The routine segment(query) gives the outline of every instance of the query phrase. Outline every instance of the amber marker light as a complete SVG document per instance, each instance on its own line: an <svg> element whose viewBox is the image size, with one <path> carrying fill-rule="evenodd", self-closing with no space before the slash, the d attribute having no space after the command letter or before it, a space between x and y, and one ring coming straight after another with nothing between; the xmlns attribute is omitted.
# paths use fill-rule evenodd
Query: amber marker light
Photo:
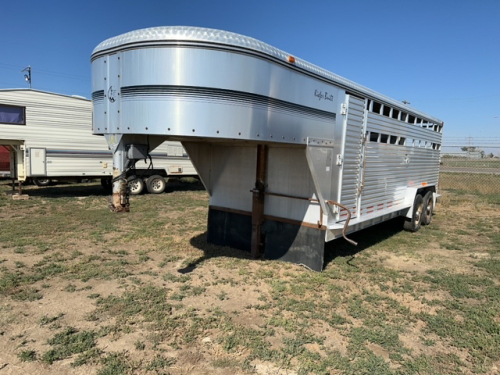
<svg viewBox="0 0 500 375"><path fill-rule="evenodd" d="M291 56L288 56L288 62L291 63L295 63L295 57Z"/></svg>

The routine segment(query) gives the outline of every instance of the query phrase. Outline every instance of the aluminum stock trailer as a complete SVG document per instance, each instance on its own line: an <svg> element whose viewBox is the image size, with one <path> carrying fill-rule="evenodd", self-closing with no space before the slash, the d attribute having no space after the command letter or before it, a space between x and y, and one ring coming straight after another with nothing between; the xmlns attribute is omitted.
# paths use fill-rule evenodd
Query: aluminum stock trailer
<svg viewBox="0 0 500 375"><path fill-rule="evenodd" d="M81 97L69 96L30 89L0 89L0 148L10 151L10 177L22 183L32 181L40 186L49 184L53 181L76 181L84 179L100 179L104 187L111 187L113 160L112 154L104 137L92 134L92 104L90 100ZM145 160L137 160L128 181L130 194L138 194L146 189L153 193L160 193L164 191L166 184L165 178L184 176L196 176L195 170L180 142L167 141L161 145Z"/></svg>
<svg viewBox="0 0 500 375"><path fill-rule="evenodd" d="M207 240L212 243L250 250L253 255L303 264L315 270L323 268L325 242L399 216L405 217L404 228L415 232L424 224L430 224L437 194L443 121L332 73L255 39L224 31L191 27L157 27L134 31L108 39L97 46L91 56L94 116L93 133L105 136L114 154L113 206L116 211L127 210L127 198L123 188L135 157L142 158L151 149L167 140L180 141L186 150L210 196Z"/></svg>

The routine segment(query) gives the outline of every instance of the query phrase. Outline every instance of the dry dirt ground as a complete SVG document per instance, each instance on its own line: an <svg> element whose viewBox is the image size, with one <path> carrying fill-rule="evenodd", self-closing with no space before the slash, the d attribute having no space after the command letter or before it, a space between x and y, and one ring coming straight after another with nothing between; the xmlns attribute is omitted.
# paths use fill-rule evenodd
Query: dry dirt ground
<svg viewBox="0 0 500 375"><path fill-rule="evenodd" d="M499 199L444 191L432 224L415 233L402 232L399 219L354 234L358 248L338 239L327 245L325 270L319 274L290 263L250 259L249 253L206 244L207 193L194 184L174 185L166 194L132 197L132 212L119 215L108 212L107 198L96 184L74 185L28 189L29 201L14 201L3 193L9 187L0 186L0 374L335 374L499 374L500 361L500 236Z"/></svg>

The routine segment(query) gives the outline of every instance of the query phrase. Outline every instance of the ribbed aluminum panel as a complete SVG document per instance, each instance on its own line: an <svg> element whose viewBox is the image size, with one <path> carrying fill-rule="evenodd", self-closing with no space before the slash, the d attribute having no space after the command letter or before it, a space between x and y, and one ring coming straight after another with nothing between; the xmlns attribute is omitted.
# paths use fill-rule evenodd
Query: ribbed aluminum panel
<svg viewBox="0 0 500 375"><path fill-rule="evenodd" d="M362 159L362 146L364 134L364 117L365 101L352 96L348 96L348 102L343 154L344 158L342 170L341 193L340 202L351 210L352 218L356 217L358 213L357 204L358 206L358 190L360 186L360 174ZM341 212L341 220L348 214L344 212Z"/></svg>
<svg viewBox="0 0 500 375"><path fill-rule="evenodd" d="M431 148L419 147L419 141L440 144L442 140L442 134L415 124L410 124L368 111L366 131L398 137L406 138L407 145L398 145L368 141L365 150L365 158L366 158L360 210L362 216L377 214L382 215L398 206L403 204L408 188L415 188L437 185L438 181L440 151Z"/></svg>
<svg viewBox="0 0 500 375"><path fill-rule="evenodd" d="M144 44L160 46L162 43L177 44L185 43L223 45L238 49L250 50L260 54L264 54L276 59L286 62L291 54L278 49L258 40L235 33L220 30L194 27L178 26L167 26L142 29L133 31L105 40L96 47L92 54L92 60L103 54L128 48L134 48ZM291 67L304 71L347 89L364 94L369 97L382 101L402 110L424 117L436 123L441 123L441 120L404 105L399 101L390 98L366 87L362 86L301 59L295 57L295 63Z"/></svg>
<svg viewBox="0 0 500 375"><path fill-rule="evenodd" d="M383 134L393 135L407 138L416 139L441 144L442 138L442 134L431 129L424 128L417 124L410 124L378 114L369 111L368 116L368 122L367 131L380 133Z"/></svg>
<svg viewBox="0 0 500 375"><path fill-rule="evenodd" d="M437 185L439 166L439 151L415 147L392 145L369 142L366 147L365 155L366 159L366 166L361 203L361 214L365 215L376 211L381 211L402 204L408 187L420 187Z"/></svg>

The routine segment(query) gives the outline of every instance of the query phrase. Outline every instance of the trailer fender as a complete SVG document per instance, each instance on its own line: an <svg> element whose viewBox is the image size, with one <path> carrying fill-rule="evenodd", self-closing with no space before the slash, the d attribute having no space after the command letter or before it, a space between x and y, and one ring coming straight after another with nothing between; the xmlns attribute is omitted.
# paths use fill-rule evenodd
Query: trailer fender
<svg viewBox="0 0 500 375"><path fill-rule="evenodd" d="M412 217L413 210L413 206L415 199L416 196L419 190L419 188L414 187L410 187L408 188L407 188L404 201L405 205L409 205L409 207L406 212L405 217L411 219Z"/></svg>

